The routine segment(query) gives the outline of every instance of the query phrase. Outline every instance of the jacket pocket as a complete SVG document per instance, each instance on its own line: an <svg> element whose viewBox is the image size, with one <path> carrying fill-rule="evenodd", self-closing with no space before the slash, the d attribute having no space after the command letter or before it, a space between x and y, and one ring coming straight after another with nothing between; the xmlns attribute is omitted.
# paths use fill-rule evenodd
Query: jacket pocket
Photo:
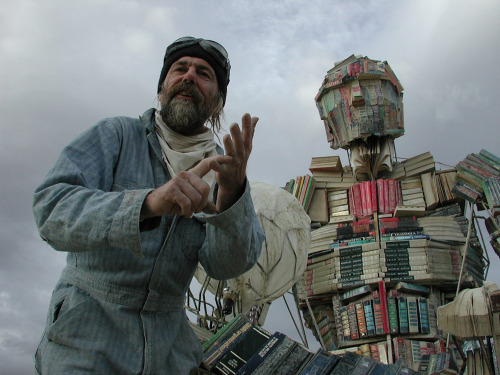
<svg viewBox="0 0 500 375"><path fill-rule="evenodd" d="M52 323L48 329L47 334L48 341L49 340L62 345L74 346L75 340L82 336L82 332L86 330L86 327L90 326L90 322L93 309L91 304L95 303L92 297L87 293L79 289L75 286L69 285L65 295L62 298L55 300L54 307L52 310Z"/></svg>

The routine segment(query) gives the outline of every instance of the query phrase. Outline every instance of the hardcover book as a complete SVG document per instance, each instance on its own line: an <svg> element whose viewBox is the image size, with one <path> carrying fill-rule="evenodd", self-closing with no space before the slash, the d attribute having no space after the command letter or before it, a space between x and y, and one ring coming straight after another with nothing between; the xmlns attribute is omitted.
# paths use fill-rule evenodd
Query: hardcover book
<svg viewBox="0 0 500 375"><path fill-rule="evenodd" d="M289 339L282 333L276 331L269 339L249 360L235 373L241 375L247 375L252 373L274 350L278 348L285 339Z"/></svg>
<svg viewBox="0 0 500 375"><path fill-rule="evenodd" d="M340 357L334 354L332 354L321 349L319 349L305 367L301 370L299 375L324 375L331 374L331 370L336 367L340 359Z"/></svg>
<svg viewBox="0 0 500 375"><path fill-rule="evenodd" d="M407 299L408 319L409 333L418 333L419 331L418 307L417 304L417 297L412 296L408 296Z"/></svg>
<svg viewBox="0 0 500 375"><path fill-rule="evenodd" d="M403 296L399 296L401 297L398 297L398 309L399 327L400 333L409 333L409 326L408 313L407 302L407 298Z"/></svg>
<svg viewBox="0 0 500 375"><path fill-rule="evenodd" d="M259 326L252 326L221 358L215 365L213 371L216 373L225 375L234 374L268 341L271 336L269 333Z"/></svg>

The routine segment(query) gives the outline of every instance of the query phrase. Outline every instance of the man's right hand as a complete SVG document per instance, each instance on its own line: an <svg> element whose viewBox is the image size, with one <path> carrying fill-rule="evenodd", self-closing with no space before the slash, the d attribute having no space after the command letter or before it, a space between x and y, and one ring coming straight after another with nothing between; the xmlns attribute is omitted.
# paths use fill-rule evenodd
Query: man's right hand
<svg viewBox="0 0 500 375"><path fill-rule="evenodd" d="M216 206L208 200L210 190L210 186L201 178L211 170L211 163L216 156L201 161L194 167L188 171L181 172L167 183L152 191L148 194L142 206L140 218L142 220L149 218L166 214L178 215L182 215L189 218L195 213L203 212L210 213L216 213Z"/></svg>

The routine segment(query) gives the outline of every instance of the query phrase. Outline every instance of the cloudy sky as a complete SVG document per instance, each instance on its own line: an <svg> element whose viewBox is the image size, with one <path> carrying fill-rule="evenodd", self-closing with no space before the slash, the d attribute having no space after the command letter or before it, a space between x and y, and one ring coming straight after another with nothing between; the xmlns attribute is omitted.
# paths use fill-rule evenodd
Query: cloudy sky
<svg viewBox="0 0 500 375"><path fill-rule="evenodd" d="M118 115L138 116L155 104L156 87L166 46L181 35L199 36L221 42L229 51L232 67L226 110L226 129L245 112L260 117L248 172L250 180L281 186L290 179L306 173L312 156L340 155L346 163L346 151L330 149L315 106L314 98L326 73L336 62L356 53L388 61L403 85L406 135L396 141L398 156L407 158L430 150L437 162L454 166L468 154L483 148L500 155L497 90L500 85L500 33L498 21L500 2L494 0L362 1L203 1L21 0L3 0L0 18L0 193L0 372L6 375L31 373L33 353L40 337L52 288L64 263L64 255L55 252L39 239L31 211L32 193L66 143L103 117ZM294 335L295 330L281 302L272 305L266 329ZM493 265L492 281L499 282L497 257L490 251Z"/></svg>

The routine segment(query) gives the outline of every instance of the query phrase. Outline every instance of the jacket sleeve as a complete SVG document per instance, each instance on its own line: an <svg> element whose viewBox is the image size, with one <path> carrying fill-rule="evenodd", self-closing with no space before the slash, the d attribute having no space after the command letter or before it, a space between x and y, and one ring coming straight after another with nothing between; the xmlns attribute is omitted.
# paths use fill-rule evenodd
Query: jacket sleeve
<svg viewBox="0 0 500 375"><path fill-rule="evenodd" d="M65 251L78 251L97 250L112 247L129 249L137 256L141 256L139 221L140 210L145 197L152 189L137 188L124 190L115 186L113 174L121 149L122 128L105 119L104 121L85 132L65 148L58 159L34 194L33 211L41 237L55 249Z"/></svg>
<svg viewBox="0 0 500 375"><path fill-rule="evenodd" d="M210 277L219 280L234 278L249 270L257 261L261 252L262 244L265 239L264 233L258 221L250 193L250 187L247 180L245 191L238 201L226 211L215 215L200 215L196 217L206 222L206 238L200 253L200 263Z"/></svg>

